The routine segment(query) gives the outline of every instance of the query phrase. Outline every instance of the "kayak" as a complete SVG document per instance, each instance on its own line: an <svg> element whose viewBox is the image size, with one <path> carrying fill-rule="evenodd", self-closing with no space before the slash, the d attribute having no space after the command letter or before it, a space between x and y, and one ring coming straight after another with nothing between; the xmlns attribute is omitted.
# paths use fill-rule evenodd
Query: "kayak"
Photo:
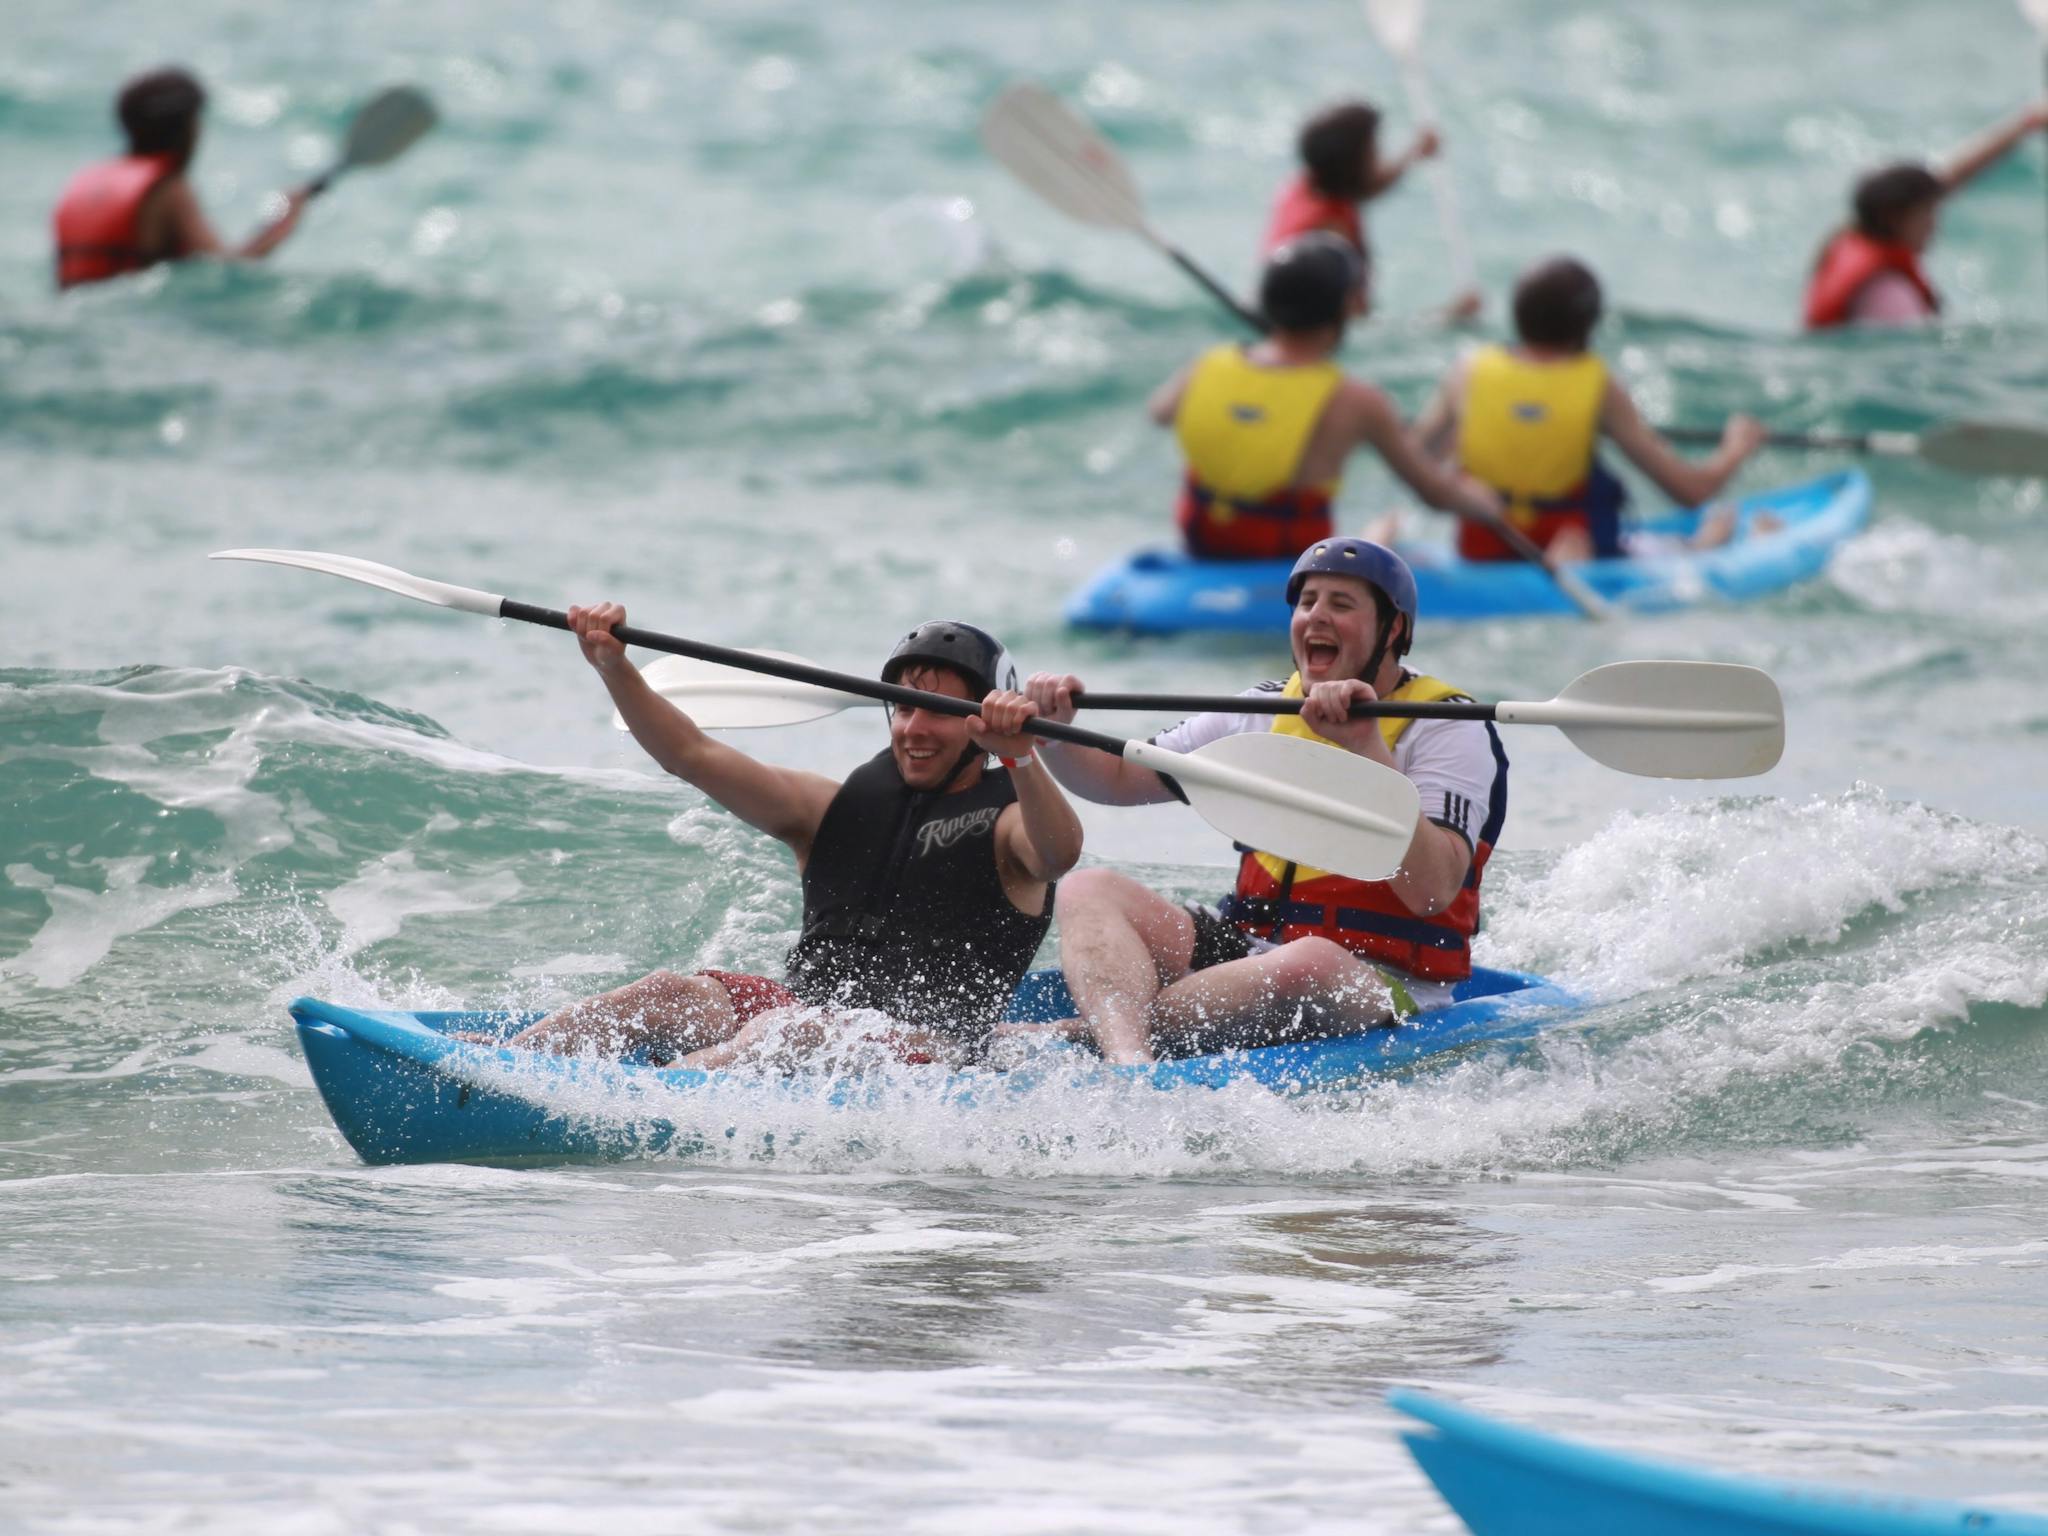
<svg viewBox="0 0 2048 1536"><path fill-rule="evenodd" d="M1709 550L1685 550L1676 542L1696 527L1703 513L1683 512L1631 525L1672 547L1627 558L1596 560L1575 567L1590 587L1614 605L1641 612L1672 610L1714 600L1741 603L1817 576L1838 546L1867 523L1871 501L1871 484L1860 470L1848 470L1741 499L1736 532L1728 543ZM1076 627L1164 634L1187 631L1279 633L1287 626L1285 588L1293 563L1286 560L1232 562L1199 560L1177 550L1147 549L1110 565L1073 594L1066 608L1066 620ZM1524 562L1472 562L1460 559L1448 545L1403 543L1397 547L1415 571L1421 615L1430 623L1573 615L1579 611L1543 570Z"/></svg>
<svg viewBox="0 0 2048 1536"><path fill-rule="evenodd" d="M1632 1536L1969 1536L2048 1536L2048 1517L1945 1502L1796 1483L1753 1480L1674 1467L1577 1444L1503 1423L1409 1390L1390 1392L1389 1405L1427 1423L1435 1432L1407 1431L1401 1436L1424 1471L1475 1536L1573 1536L1596 1531L1628 1532Z"/></svg>
<svg viewBox="0 0 2048 1536"><path fill-rule="evenodd" d="M968 1108L996 1094L1026 1094L1055 1076L1147 1085L1160 1090L1213 1089L1248 1081L1288 1094L1348 1083L1458 1049L1530 1038L1568 1013L1577 1000L1538 975L1476 968L1448 1006L1413 1015L1399 1026L1330 1039L1173 1060L1146 1067L1108 1067L1081 1046L1048 1045L1025 1066L1003 1072L906 1065L857 1079L703 1071L538 1052L451 1038L452 1031L508 1037L541 1015L503 1011L399 1011L356 1008L302 996L289 1006L315 1084L344 1137L366 1162L545 1162L687 1152L724 1135L721 1106L759 1108L775 1099L842 1106L882 1103L882 1077L896 1088L909 1081L941 1102ZM1070 1018L1073 1010L1059 971L1028 974L1012 1000L1007 1017L1023 1023Z"/></svg>

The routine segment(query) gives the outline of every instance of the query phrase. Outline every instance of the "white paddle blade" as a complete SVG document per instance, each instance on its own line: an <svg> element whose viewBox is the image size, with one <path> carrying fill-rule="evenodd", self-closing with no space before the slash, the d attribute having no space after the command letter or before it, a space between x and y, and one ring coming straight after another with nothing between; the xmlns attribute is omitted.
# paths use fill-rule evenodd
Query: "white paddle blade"
<svg viewBox="0 0 2048 1536"><path fill-rule="evenodd" d="M1424 10L1423 0L1363 0L1363 7L1369 25L1383 48L1398 59L1405 60L1413 56L1419 46Z"/></svg>
<svg viewBox="0 0 2048 1536"><path fill-rule="evenodd" d="M213 551L209 559L261 562L330 574L422 602L496 618L502 614L503 596L418 577L395 568L359 558L316 551L254 548Z"/></svg>
<svg viewBox="0 0 2048 1536"><path fill-rule="evenodd" d="M1140 196L1124 162L1093 128L1048 91L1030 82L1015 82L1004 90L990 106L982 121L982 140L991 155L1037 195L1073 219L1089 224L1148 234Z"/></svg>
<svg viewBox="0 0 2048 1536"><path fill-rule="evenodd" d="M342 164L351 167L382 165L402 153L434 126L439 117L429 97L413 86L393 86L379 93L360 109L348 132L342 155Z"/></svg>
<svg viewBox="0 0 2048 1536"><path fill-rule="evenodd" d="M642 669L642 676L659 693L683 710L700 728L710 730L760 728L798 724L829 716L852 706L876 702L812 685L763 675L679 655L660 656ZM778 661L812 665L806 658L774 650L753 650L749 654ZM613 725L620 730L629 729L622 715L614 710Z"/></svg>
<svg viewBox="0 0 2048 1536"><path fill-rule="evenodd" d="M1760 669L1734 664L1675 661L1627 661L1595 668L1568 685L1555 700L1539 703L1503 702L1495 707L1500 722L1555 725L1587 756L1619 771L1647 777L1706 779L1749 777L1769 771L1781 759L1784 741L1784 703L1774 679Z"/></svg>
<svg viewBox="0 0 2048 1536"><path fill-rule="evenodd" d="M2048 477L2048 426L2017 422L1961 421L1934 427L1920 436L1920 453L1926 461L1957 472L1991 476Z"/></svg>
<svg viewBox="0 0 2048 1536"><path fill-rule="evenodd" d="M1194 811L1231 839L1285 860L1365 880L1385 879L1401 867L1421 814L1418 791L1404 775L1356 754L1298 737L1256 732L1226 737L1187 755L1137 741L1126 746L1125 758L1173 777L1183 787Z"/></svg>

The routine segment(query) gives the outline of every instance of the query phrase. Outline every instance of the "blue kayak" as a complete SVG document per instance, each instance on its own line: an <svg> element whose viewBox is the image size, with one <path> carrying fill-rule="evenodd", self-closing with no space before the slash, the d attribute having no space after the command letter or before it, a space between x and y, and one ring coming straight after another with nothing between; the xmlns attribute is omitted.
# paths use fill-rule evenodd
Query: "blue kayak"
<svg viewBox="0 0 2048 1536"><path fill-rule="evenodd" d="M1758 1481L1673 1467L1576 1444L1496 1421L1406 1389L1389 1393L1389 1405L1423 1421L1436 1432L1404 1431L1403 1440L1439 1492L1476 1536L1577 1536L1593 1532L1627 1533L1631 1536L2048 1536L2048 1517L1943 1502L1776 1481Z"/></svg>
<svg viewBox="0 0 2048 1536"><path fill-rule="evenodd" d="M1590 586L1609 601L1631 611L1664 611L1712 600L1740 602L1787 588L1820 573L1836 547L1867 523L1871 486L1863 472L1851 469L1743 499L1731 541L1708 551L1683 550L1590 562L1576 568ZM1102 570L1069 599L1065 617L1077 627L1163 634L1199 630L1273 634L1283 631L1289 617L1283 596L1292 561L1199 561L1178 550L1150 549L1132 555ZM1415 569L1421 615L1428 624L1575 614L1577 610L1542 570L1524 562L1467 562L1445 545L1401 545L1401 552ZM1633 526L1658 535L1683 536L1697 526L1701 513L1683 512Z"/></svg>
<svg viewBox="0 0 2048 1536"><path fill-rule="evenodd" d="M548 1054L451 1038L451 1031L508 1037L541 1015L504 1012L366 1010L303 997L289 1005L314 1081L344 1137L366 1162L545 1162L688 1152L708 1136L698 1112L725 1102L759 1108L767 1095L840 1105L881 1102L879 1078L766 1077L754 1072L716 1073ZM1143 1068L1108 1067L1079 1046L1050 1047L1028 1066L1005 1072L902 1066L885 1074L895 1087L913 1081L937 1100L969 1108L993 1094L1026 1094L1053 1072L1146 1084L1164 1090L1220 1087L1247 1079L1285 1093L1335 1085L1402 1068L1448 1050L1530 1038L1575 1006L1569 993L1538 976L1477 968L1449 1006L1415 1015L1398 1026L1330 1039L1175 1060ZM1009 1017L1024 1023L1071 1017L1073 1007L1057 970L1029 974L1010 1004ZM692 1104L687 1126L677 1124L679 1095Z"/></svg>

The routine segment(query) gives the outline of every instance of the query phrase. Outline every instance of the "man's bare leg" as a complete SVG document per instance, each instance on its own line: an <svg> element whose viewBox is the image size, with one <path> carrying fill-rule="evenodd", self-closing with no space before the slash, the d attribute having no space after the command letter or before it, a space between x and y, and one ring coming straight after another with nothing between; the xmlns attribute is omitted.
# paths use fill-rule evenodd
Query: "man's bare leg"
<svg viewBox="0 0 2048 1536"><path fill-rule="evenodd" d="M1239 1049L1288 1040L1287 1025L1304 1004L1318 1009L1337 1026L1316 1031L1320 1035L1368 1029L1388 1021L1394 1011L1391 995L1376 971L1327 938L1302 938L1264 952L1189 974L1160 992L1149 1010L1150 1037L1155 1048L1185 1051L1218 1048L1203 1038L1220 1036Z"/></svg>
<svg viewBox="0 0 2048 1536"><path fill-rule="evenodd" d="M693 1051L674 1062L674 1066L704 1071L720 1070L756 1056L765 1037L777 1035L777 1054L786 1069L789 1063L820 1049L829 1038L825 1019L814 1010L802 1007L786 1007L764 1011L730 1036Z"/></svg>
<svg viewBox="0 0 2048 1536"><path fill-rule="evenodd" d="M579 1001L544 1018L506 1042L515 1046L558 1053L621 1056L642 1049L661 1061L728 1039L741 1025L725 987L715 978L700 974L680 975L663 969L613 991Z"/></svg>
<svg viewBox="0 0 2048 1536"><path fill-rule="evenodd" d="M1072 872L1059 883L1055 904L1061 932L1061 965L1080 1018L1087 1023L1104 1058L1112 1063L1146 1063L1153 1060L1147 1014L1162 987L1187 975L1195 937L1194 922L1185 909L1128 877L1100 867Z"/></svg>

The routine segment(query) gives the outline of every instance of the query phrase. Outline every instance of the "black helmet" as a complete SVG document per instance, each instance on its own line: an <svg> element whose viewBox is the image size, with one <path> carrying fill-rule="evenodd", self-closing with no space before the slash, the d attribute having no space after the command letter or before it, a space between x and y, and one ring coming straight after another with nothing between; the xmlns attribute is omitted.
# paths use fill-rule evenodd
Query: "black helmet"
<svg viewBox="0 0 2048 1536"><path fill-rule="evenodd" d="M1267 319L1278 329L1299 332L1344 323L1353 295L1361 288L1365 274L1364 258L1350 242L1333 233L1318 230L1293 239L1275 251L1265 267L1260 290L1260 306Z"/></svg>
<svg viewBox="0 0 2048 1536"><path fill-rule="evenodd" d="M894 684L913 663L941 665L964 675L976 689L975 701L998 689L1016 690L1019 673L1007 650L988 632L972 624L950 620L928 620L900 639L882 668L881 680Z"/></svg>

